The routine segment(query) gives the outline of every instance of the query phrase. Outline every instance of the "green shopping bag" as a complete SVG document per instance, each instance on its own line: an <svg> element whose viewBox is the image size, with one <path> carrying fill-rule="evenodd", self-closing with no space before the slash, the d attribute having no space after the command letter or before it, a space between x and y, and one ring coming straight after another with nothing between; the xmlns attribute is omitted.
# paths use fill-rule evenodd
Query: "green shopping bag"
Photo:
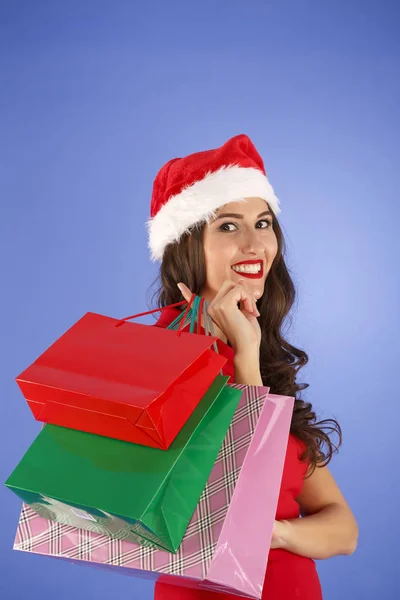
<svg viewBox="0 0 400 600"><path fill-rule="evenodd" d="M84 529L173 552L177 551L196 507L241 397L242 391L227 386L227 377L218 376L168 450L161 450L53 425L46 425L39 434L5 484L42 517Z"/></svg>

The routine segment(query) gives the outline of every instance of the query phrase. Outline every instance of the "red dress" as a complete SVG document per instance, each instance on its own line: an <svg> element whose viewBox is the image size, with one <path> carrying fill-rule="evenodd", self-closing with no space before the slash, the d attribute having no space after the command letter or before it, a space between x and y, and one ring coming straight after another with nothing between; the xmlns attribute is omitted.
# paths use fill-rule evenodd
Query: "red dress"
<svg viewBox="0 0 400 600"><path fill-rule="evenodd" d="M322 600L321 587L314 560L280 549L272 549L269 554L267 569L263 589L262 600ZM307 463L301 461L300 457L303 449L302 443L290 433L285 461L276 515L277 520L300 518L300 510L296 498L300 493L307 467ZM230 595L209 591L191 589L159 582L155 586L154 600L240 600L239 596ZM234 378L233 358L234 354L232 348L218 340L218 349L220 354L228 358L222 374ZM166 309L161 315L155 326L166 327L179 315L178 309Z"/></svg>

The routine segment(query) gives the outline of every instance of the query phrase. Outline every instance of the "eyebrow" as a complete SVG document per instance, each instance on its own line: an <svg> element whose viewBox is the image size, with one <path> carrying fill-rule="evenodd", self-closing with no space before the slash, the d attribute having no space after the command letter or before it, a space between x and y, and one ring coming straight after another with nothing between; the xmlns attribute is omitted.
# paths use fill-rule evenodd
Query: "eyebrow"
<svg viewBox="0 0 400 600"><path fill-rule="evenodd" d="M223 218L230 218L243 219L244 215L243 214L233 213L221 213L215 218L215 222L216 221ZM271 212L269 211L264 211L257 216L257 220L258 219L264 216L273 216Z"/></svg>

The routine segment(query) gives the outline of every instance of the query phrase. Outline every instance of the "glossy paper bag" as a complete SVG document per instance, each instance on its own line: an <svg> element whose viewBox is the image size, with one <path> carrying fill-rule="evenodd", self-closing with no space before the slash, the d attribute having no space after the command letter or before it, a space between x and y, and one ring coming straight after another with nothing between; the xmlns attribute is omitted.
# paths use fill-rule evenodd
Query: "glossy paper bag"
<svg viewBox="0 0 400 600"><path fill-rule="evenodd" d="M16 378L18 384L37 420L74 429L157 448L167 449L190 416L227 360L210 349L216 338L186 333L178 334L174 331L115 319L88 312L38 358L35 362Z"/></svg>
<svg viewBox="0 0 400 600"><path fill-rule="evenodd" d="M82 531L43 519L25 505L22 512L14 545L15 549L96 565L130 574L136 577L150 578L186 587L219 590L248 598L260 599L265 575L292 415L294 398L269 394L266 387L233 386L244 392L198 505L187 529L178 553L172 554L120 540L113 540L95 533Z"/></svg>
<svg viewBox="0 0 400 600"><path fill-rule="evenodd" d="M42 516L75 526L122 539L162 548L171 552L177 551L204 488L241 396L241 391L226 386L227 378L218 376L190 418L167 451L156 449L51 425L45 426L8 479L6 485Z"/></svg>

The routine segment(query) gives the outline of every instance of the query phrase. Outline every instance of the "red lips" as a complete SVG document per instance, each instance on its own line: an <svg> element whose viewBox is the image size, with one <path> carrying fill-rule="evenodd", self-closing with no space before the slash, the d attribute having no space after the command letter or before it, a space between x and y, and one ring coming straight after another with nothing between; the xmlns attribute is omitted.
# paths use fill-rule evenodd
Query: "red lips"
<svg viewBox="0 0 400 600"><path fill-rule="evenodd" d="M233 265L232 266L232 267L236 266L245 265L260 265L260 269L261 270L256 273L252 273L235 271L234 272L241 277L244 277L252 279L259 279L263 277L264 267L264 261L262 260L245 260L247 261L242 261Z"/></svg>

